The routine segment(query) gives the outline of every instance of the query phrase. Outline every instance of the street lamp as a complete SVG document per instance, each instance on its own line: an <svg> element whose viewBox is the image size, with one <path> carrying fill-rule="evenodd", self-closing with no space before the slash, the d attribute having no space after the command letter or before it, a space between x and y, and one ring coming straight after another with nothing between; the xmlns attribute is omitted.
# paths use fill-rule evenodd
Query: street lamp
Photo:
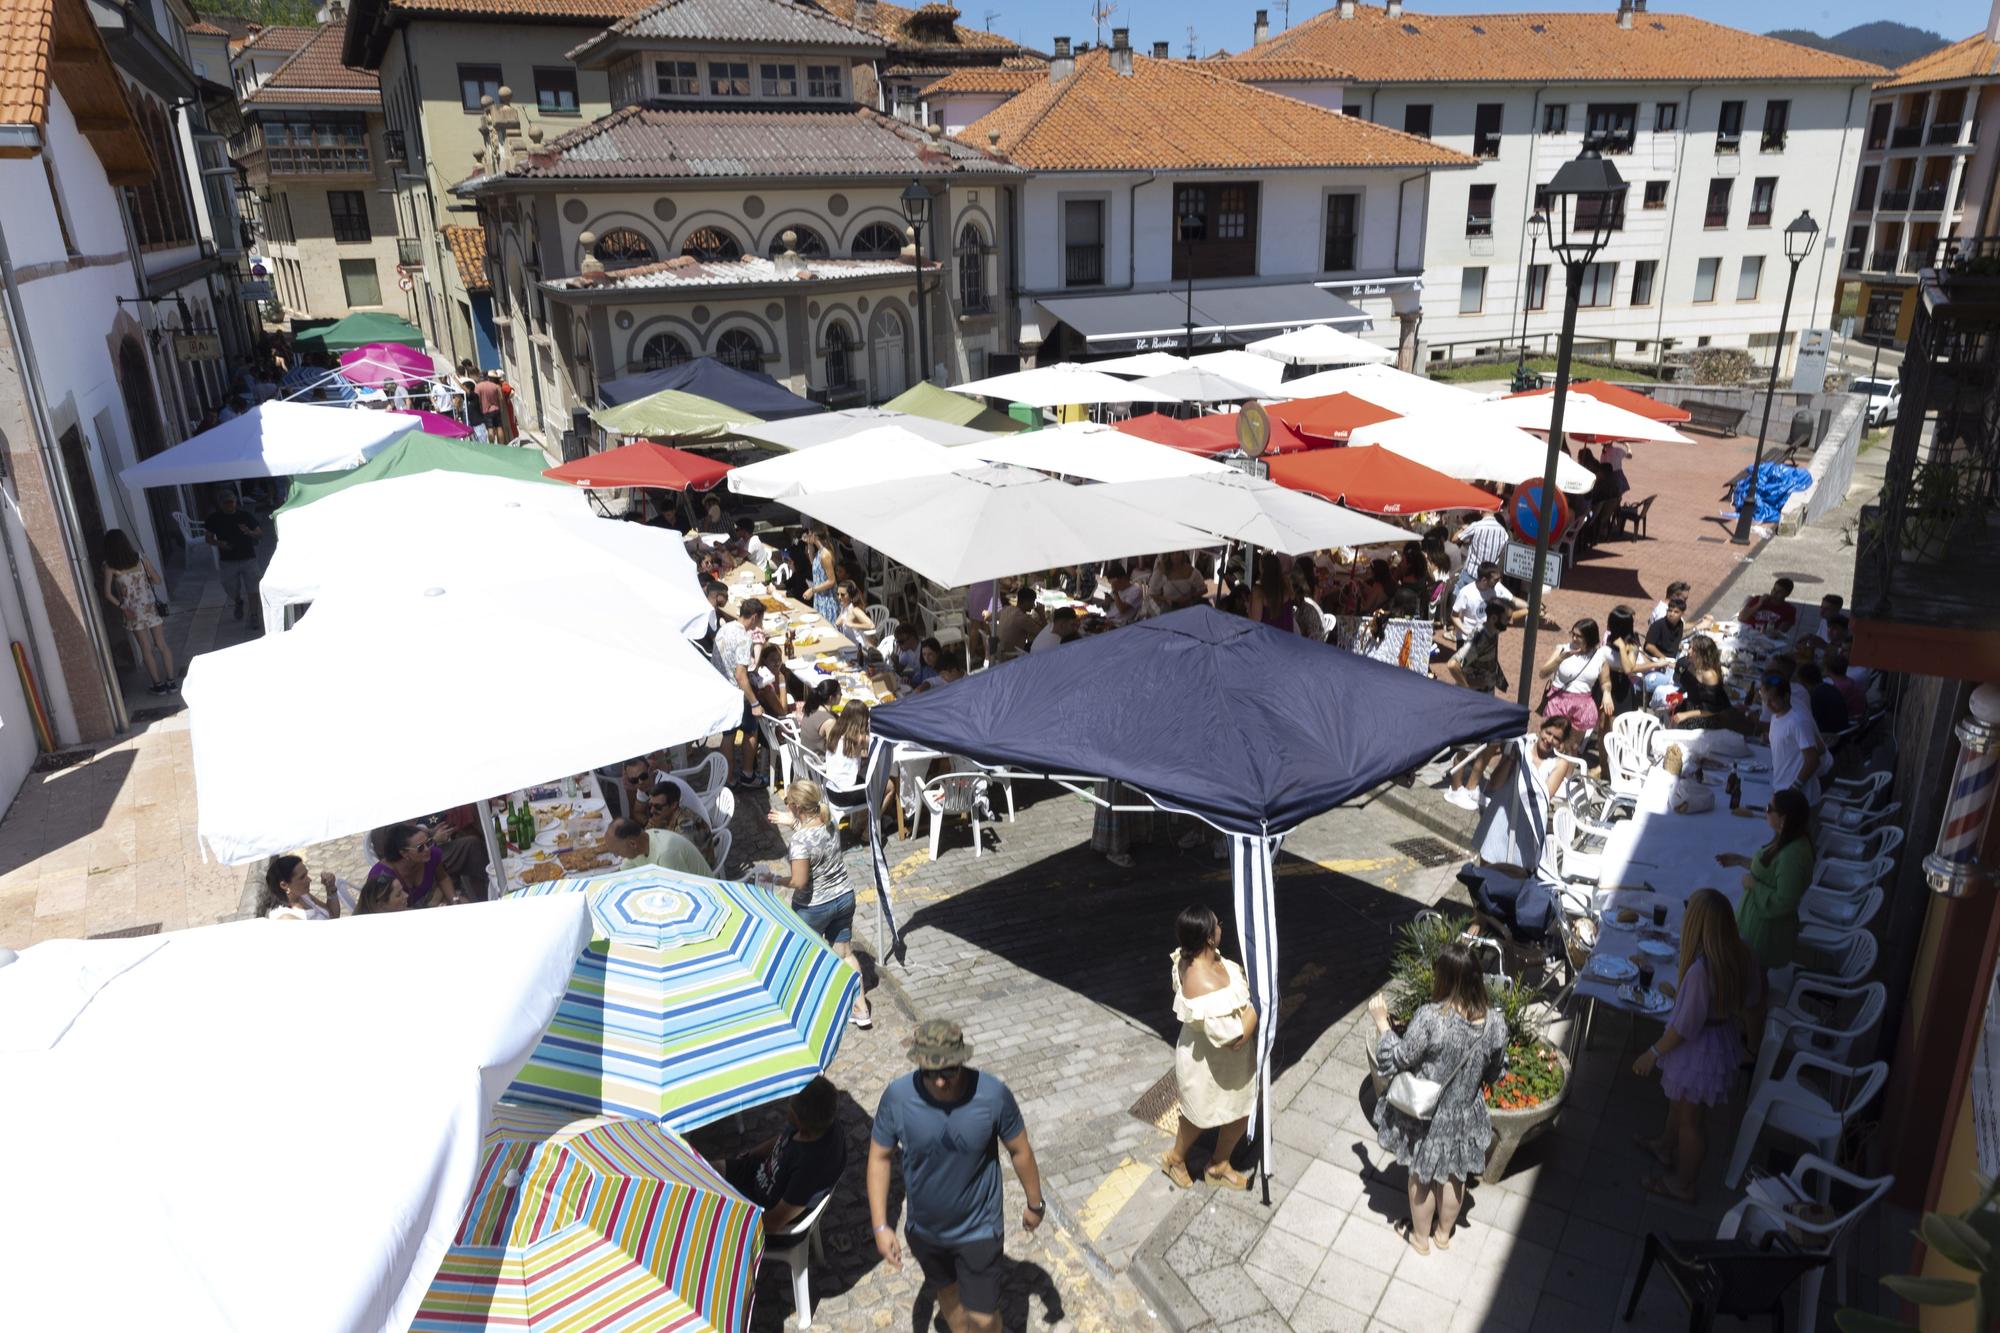
<svg viewBox="0 0 2000 1333"><path fill-rule="evenodd" d="M1548 220L1544 211L1538 206L1525 224L1530 241L1530 261L1522 287L1522 307L1521 336L1517 358L1517 367L1512 388L1517 394L1538 386L1525 371L1526 339L1537 244L1547 230Z"/></svg>
<svg viewBox="0 0 2000 1333"><path fill-rule="evenodd" d="M932 366L924 285L923 264L924 238L933 200L928 190L914 178L900 195L902 211L910 225L913 247L913 267L915 275L920 379L927 382L930 378Z"/></svg>
<svg viewBox="0 0 2000 1333"><path fill-rule="evenodd" d="M1759 479L1777 379L1782 359L1783 343L1799 267L1816 244L1820 229L1808 211L1803 210L1783 231L1783 244L1789 270L1778 335L1774 347L1756 450L1746 484L1744 502L1740 504L1737 523L1731 539L1734 544L1747 545L1756 508Z"/></svg>
<svg viewBox="0 0 2000 1333"><path fill-rule="evenodd" d="M1538 521L1518 691L1519 703L1527 706L1534 672L1537 632L1542 616L1542 593L1555 506L1556 480L1580 292L1586 268L1609 240L1625 185L1615 167L1602 159L1596 149L1587 147L1558 170L1547 188L1544 208L1552 255L1561 261L1565 276L1565 295Z"/></svg>
<svg viewBox="0 0 2000 1333"><path fill-rule="evenodd" d="M1194 259L1193 242L1196 229L1202 221L1201 215L1185 209L1176 216L1176 238L1180 242L1185 284L1185 355L1191 358L1194 354L1192 300Z"/></svg>

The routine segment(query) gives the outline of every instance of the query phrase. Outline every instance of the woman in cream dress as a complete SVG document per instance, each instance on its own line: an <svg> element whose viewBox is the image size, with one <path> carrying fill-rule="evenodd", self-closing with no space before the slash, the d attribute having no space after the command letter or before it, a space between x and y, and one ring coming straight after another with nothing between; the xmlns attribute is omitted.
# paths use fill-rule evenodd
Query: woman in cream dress
<svg viewBox="0 0 2000 1333"><path fill-rule="evenodd" d="M1258 1020L1241 967L1220 956L1221 927L1215 914L1203 905L1184 908L1176 922L1179 947L1171 957L1175 1015L1182 1023L1175 1054L1175 1071L1180 1107L1175 1143L1162 1159L1163 1172L1179 1187L1192 1187L1185 1156L1204 1130L1215 1129L1218 1137L1205 1175L1231 1188L1248 1189L1250 1177L1230 1167L1229 1158L1244 1134L1257 1092L1255 1034Z"/></svg>

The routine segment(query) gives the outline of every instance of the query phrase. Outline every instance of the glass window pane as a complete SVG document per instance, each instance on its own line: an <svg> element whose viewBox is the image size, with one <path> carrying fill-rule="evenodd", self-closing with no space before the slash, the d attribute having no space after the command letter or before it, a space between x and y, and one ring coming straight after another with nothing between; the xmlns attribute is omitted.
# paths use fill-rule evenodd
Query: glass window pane
<svg viewBox="0 0 2000 1333"><path fill-rule="evenodd" d="M1468 267L1462 272L1459 314L1476 314L1482 311L1487 268L1483 267Z"/></svg>

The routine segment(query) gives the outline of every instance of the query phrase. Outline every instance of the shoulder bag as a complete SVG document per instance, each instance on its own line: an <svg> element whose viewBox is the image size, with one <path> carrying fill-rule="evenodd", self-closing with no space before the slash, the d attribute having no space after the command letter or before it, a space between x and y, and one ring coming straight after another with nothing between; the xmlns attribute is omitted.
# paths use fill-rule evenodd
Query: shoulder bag
<svg viewBox="0 0 2000 1333"><path fill-rule="evenodd" d="M1457 1076L1478 1048L1476 1044L1440 1082L1422 1078L1411 1070L1400 1071L1392 1080L1386 1095L1389 1106L1412 1119L1426 1122L1432 1119L1438 1108L1444 1090Z"/></svg>

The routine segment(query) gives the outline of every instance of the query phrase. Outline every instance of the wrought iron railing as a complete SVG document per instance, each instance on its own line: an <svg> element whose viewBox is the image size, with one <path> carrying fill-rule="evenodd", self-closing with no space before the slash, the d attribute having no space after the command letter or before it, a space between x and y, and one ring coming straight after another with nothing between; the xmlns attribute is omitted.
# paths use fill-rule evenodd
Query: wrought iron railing
<svg viewBox="0 0 2000 1333"><path fill-rule="evenodd" d="M1907 209L1910 203L1912 192L1908 187L1883 190L1877 207L1882 211L1899 211Z"/></svg>
<svg viewBox="0 0 2000 1333"><path fill-rule="evenodd" d="M1958 143L1963 123L1955 121L1947 123L1934 123L1928 130L1927 143L1932 146L1954 146Z"/></svg>
<svg viewBox="0 0 2000 1333"><path fill-rule="evenodd" d="M1898 251L1894 249L1877 249L1872 252L1869 270L1877 272L1890 273L1897 271Z"/></svg>
<svg viewBox="0 0 2000 1333"><path fill-rule="evenodd" d="M1944 185L1919 189L1914 195L1913 204L1914 208L1924 211L1937 211L1943 209L1947 191Z"/></svg>
<svg viewBox="0 0 2000 1333"><path fill-rule="evenodd" d="M399 237L397 241L398 264L405 267L423 267L425 262L421 243L418 239Z"/></svg>
<svg viewBox="0 0 2000 1333"><path fill-rule="evenodd" d="M1067 245L1065 259L1065 286L1101 285L1104 280L1104 254L1102 245Z"/></svg>
<svg viewBox="0 0 2000 1333"><path fill-rule="evenodd" d="M1892 149L1910 148L1920 146L1923 136L1923 128L1918 125L1907 125L1895 128L1891 133L1890 145Z"/></svg>

